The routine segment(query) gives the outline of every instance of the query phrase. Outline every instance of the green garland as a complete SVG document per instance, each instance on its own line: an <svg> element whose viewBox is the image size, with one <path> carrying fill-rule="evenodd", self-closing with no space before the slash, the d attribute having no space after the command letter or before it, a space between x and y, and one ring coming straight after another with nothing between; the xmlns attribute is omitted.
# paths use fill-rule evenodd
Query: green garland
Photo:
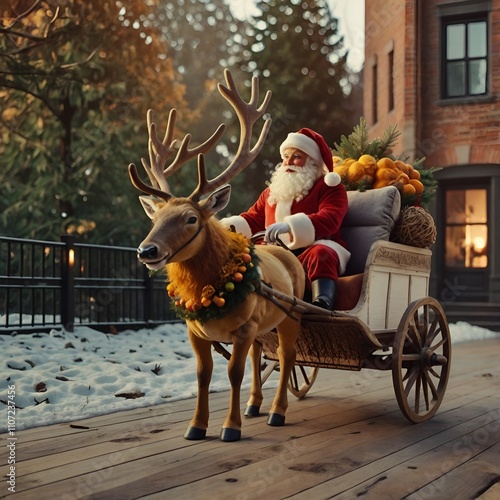
<svg viewBox="0 0 500 500"><path fill-rule="evenodd" d="M186 301L176 295L175 288L171 283L167 287L169 294L173 299L172 306L178 317L185 320L191 320L203 323L213 320L221 319L243 302L249 294L255 291L260 285L260 276L258 266L260 260L256 254L253 243L246 247L248 252L236 254L233 258L221 271L220 278L214 287L208 285L203 288L201 301ZM233 272L235 268L240 271ZM245 258L245 253L250 256Z"/></svg>

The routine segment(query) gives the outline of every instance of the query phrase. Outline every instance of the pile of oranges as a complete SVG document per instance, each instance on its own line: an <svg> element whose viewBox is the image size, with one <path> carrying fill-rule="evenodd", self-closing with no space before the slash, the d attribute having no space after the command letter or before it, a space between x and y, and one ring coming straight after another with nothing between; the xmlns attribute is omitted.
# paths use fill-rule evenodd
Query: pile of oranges
<svg viewBox="0 0 500 500"><path fill-rule="evenodd" d="M353 188L375 189L391 185L396 186L402 194L408 196L421 195L424 190L424 185L420 179L420 172L411 165L399 160L394 160L388 157L383 157L377 160L376 158L368 154L364 154L357 159L349 158L342 159L336 156L333 157L334 167L334 172L339 174L344 184Z"/></svg>

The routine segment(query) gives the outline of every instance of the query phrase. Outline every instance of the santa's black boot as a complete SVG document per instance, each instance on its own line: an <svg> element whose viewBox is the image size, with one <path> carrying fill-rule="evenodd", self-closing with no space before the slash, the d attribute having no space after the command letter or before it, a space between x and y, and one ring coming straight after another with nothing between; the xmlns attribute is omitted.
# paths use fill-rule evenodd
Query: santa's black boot
<svg viewBox="0 0 500 500"><path fill-rule="evenodd" d="M323 278L321 278L316 280L311 283L312 293L312 304L325 309L329 310L333 309L337 286L334 280Z"/></svg>

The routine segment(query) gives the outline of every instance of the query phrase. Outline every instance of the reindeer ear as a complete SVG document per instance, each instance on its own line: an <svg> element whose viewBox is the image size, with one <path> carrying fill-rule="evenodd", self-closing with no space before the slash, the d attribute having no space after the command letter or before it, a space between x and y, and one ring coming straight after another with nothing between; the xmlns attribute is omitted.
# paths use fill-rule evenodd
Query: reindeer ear
<svg viewBox="0 0 500 500"><path fill-rule="evenodd" d="M139 196L139 199L147 215L150 219L153 219L154 215L161 207L159 206L160 202L156 201L154 198L147 196Z"/></svg>
<svg viewBox="0 0 500 500"><path fill-rule="evenodd" d="M209 197L204 200L200 202L200 206L203 212L209 217L213 215L226 207L229 201L231 192L231 185L225 185L213 192Z"/></svg>

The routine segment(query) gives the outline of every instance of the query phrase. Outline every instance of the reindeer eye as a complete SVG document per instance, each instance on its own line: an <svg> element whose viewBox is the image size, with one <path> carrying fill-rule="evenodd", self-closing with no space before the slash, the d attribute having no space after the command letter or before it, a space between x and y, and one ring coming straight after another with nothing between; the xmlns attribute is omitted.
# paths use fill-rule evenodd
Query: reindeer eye
<svg viewBox="0 0 500 500"><path fill-rule="evenodd" d="M195 224L197 221L197 217L193 216L188 219L187 224Z"/></svg>

